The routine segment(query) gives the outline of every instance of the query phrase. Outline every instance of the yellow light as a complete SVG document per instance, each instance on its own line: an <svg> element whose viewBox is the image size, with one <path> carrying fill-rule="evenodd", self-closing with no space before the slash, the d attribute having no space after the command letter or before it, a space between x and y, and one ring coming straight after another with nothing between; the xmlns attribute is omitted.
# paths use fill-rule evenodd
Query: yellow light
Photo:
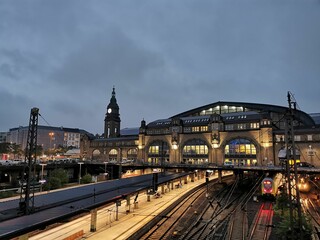
<svg viewBox="0 0 320 240"><path fill-rule="evenodd" d="M294 164L294 160L290 159L289 162L290 165L293 165ZM300 163L300 159L296 159L296 163Z"/></svg>
<svg viewBox="0 0 320 240"><path fill-rule="evenodd" d="M268 143L262 143L265 148L269 147L271 145Z"/></svg>
<svg viewBox="0 0 320 240"><path fill-rule="evenodd" d="M213 148L218 148L219 146L219 144L215 143L213 143Z"/></svg>
<svg viewBox="0 0 320 240"><path fill-rule="evenodd" d="M178 149L178 145L177 144L173 144L172 146L172 150L173 148L174 150Z"/></svg>

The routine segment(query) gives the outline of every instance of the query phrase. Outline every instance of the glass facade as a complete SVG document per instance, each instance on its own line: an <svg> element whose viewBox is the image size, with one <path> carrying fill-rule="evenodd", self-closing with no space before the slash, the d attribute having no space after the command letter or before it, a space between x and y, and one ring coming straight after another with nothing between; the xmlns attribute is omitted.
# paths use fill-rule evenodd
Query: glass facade
<svg viewBox="0 0 320 240"><path fill-rule="evenodd" d="M255 145L250 141L248 139L238 138L230 141L229 142L225 147L225 163L228 162L232 162L234 166L235 165L255 165L257 162L256 155L257 153Z"/></svg>
<svg viewBox="0 0 320 240"><path fill-rule="evenodd" d="M208 147L204 141L200 139L195 139L187 142L183 148L183 153L182 151L183 158L182 163L193 164L203 164L208 162L208 154L209 150Z"/></svg>
<svg viewBox="0 0 320 240"><path fill-rule="evenodd" d="M115 149L111 149L109 152L109 161L114 162L118 161L117 160L118 151Z"/></svg>
<svg viewBox="0 0 320 240"><path fill-rule="evenodd" d="M127 156L128 160L133 160L133 161L137 160L137 156L138 154L137 149L133 148L131 149L129 149L127 153Z"/></svg>
<svg viewBox="0 0 320 240"><path fill-rule="evenodd" d="M231 106L225 105L221 105L223 106L216 106L212 108L207 109L200 112L200 115L204 115L219 114L227 113L242 112L244 111L244 108L242 107Z"/></svg>
<svg viewBox="0 0 320 240"><path fill-rule="evenodd" d="M149 146L148 153L148 163L157 164L164 164L165 162L169 162L169 147L167 143L163 141L155 141Z"/></svg>

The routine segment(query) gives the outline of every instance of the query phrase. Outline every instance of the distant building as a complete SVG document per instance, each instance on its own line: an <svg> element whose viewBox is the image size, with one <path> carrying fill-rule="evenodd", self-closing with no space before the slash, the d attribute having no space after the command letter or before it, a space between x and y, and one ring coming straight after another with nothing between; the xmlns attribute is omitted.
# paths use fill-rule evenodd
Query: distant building
<svg viewBox="0 0 320 240"><path fill-rule="evenodd" d="M280 161L278 156L279 150L285 146L285 115L288 111L288 107L256 103L219 101L180 113L166 119L158 119L147 124L143 119L139 128L125 129L119 131L120 125L119 107L116 103L115 92L113 87L112 97L108 106L105 121L105 131L103 137L85 138L81 146L82 153L87 158L102 161L119 161L124 159L141 161L151 163L217 164L218 165L230 163L236 165L264 165L271 164L278 165ZM300 110L294 110L294 142L300 153L300 160L320 167L320 113L308 114Z"/></svg>
<svg viewBox="0 0 320 240"><path fill-rule="evenodd" d="M80 148L80 144L81 136L86 134L91 135L87 132L76 128L52 127L48 126L41 126L39 125L37 129L37 145L41 145L44 150L57 148L61 146L63 147L67 147ZM23 127L22 126L10 129L7 138L7 142L15 143L21 145L22 150L23 148L24 150L27 144L28 130L27 126Z"/></svg>
<svg viewBox="0 0 320 240"><path fill-rule="evenodd" d="M7 141L7 137L8 133L6 132L0 132L0 143L8 142Z"/></svg>

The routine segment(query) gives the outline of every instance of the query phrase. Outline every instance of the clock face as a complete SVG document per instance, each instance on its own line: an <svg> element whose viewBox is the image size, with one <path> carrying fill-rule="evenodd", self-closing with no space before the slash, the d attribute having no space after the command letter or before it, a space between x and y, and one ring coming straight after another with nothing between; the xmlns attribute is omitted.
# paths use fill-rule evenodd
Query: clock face
<svg viewBox="0 0 320 240"><path fill-rule="evenodd" d="M107 113L109 113L113 112L112 111L111 107L110 109L109 107L107 111L109 112Z"/></svg>

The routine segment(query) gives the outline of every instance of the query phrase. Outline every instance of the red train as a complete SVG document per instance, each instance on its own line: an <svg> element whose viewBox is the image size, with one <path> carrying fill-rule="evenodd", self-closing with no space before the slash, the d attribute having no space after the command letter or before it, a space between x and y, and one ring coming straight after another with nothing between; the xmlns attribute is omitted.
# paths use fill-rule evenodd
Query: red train
<svg viewBox="0 0 320 240"><path fill-rule="evenodd" d="M279 173L272 177L267 177L262 180L261 185L261 195L267 197L275 197L278 195L279 191L279 186L282 185L282 181L283 175ZM309 181L309 179L300 175L299 178L298 187L301 193L302 192L309 192L311 187Z"/></svg>
<svg viewBox="0 0 320 240"><path fill-rule="evenodd" d="M267 177L262 180L262 195L275 195L274 183L272 178Z"/></svg>
<svg viewBox="0 0 320 240"><path fill-rule="evenodd" d="M272 177L266 177L262 180L261 187L261 192L262 196L266 196L273 197L277 196L278 192L278 188L280 184L282 178L282 174L276 174L275 176L271 178Z"/></svg>

